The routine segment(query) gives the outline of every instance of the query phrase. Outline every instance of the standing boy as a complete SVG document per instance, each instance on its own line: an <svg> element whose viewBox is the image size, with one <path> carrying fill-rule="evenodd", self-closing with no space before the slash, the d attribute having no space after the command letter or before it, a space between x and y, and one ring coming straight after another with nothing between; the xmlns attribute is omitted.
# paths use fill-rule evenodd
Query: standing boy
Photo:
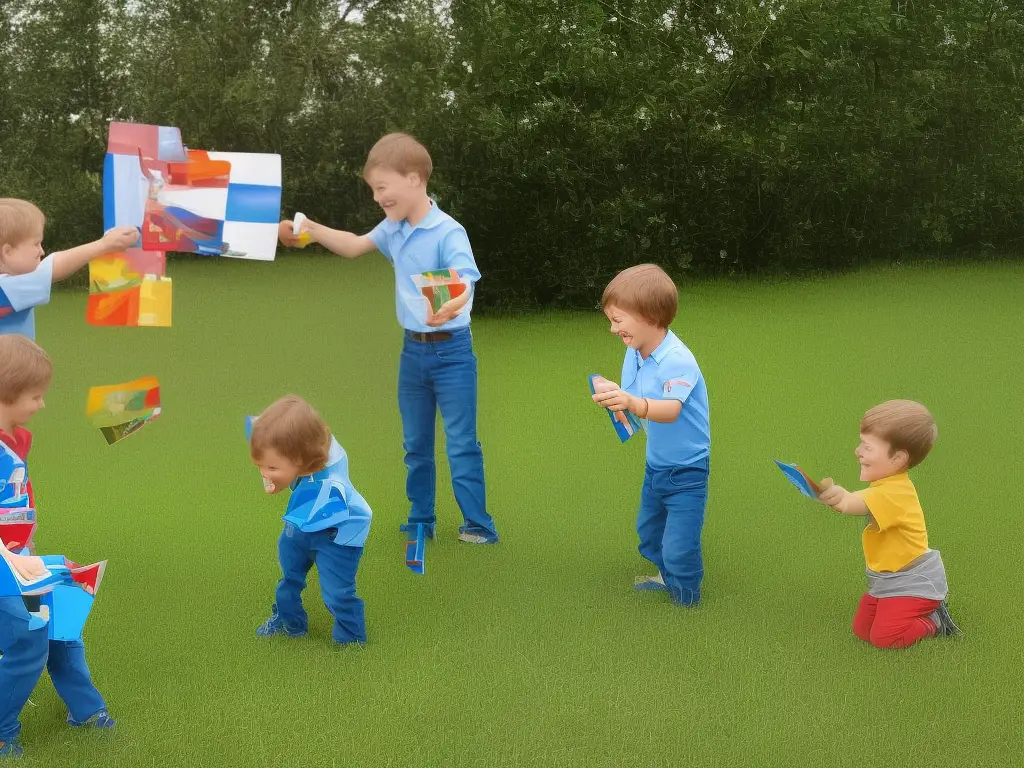
<svg viewBox="0 0 1024 768"><path fill-rule="evenodd" d="M331 638L339 645L363 644L367 641L363 601L356 595L356 573L371 523L373 511L349 479L347 455L317 412L305 400L290 394L270 405L255 421L250 438L250 456L260 471L266 492L273 494L289 489L291 493L278 546L282 577L277 587L271 616L257 631L257 636L285 635L299 638L308 632L308 618L301 599L309 570L316 564L323 600L335 620Z"/></svg>
<svg viewBox="0 0 1024 768"><path fill-rule="evenodd" d="M0 757L17 757L22 750L18 742L20 713L45 666L58 693L69 709L68 725L112 728L116 722L110 717L105 701L92 682L82 641L48 641L47 628L29 629L29 607L23 598L0 598L0 704ZM0 439L4 450L14 457L17 498L0 497L4 503L24 502L26 506L34 506L33 491L27 475L28 454L32 444L32 435L26 427L33 415L44 407L44 397L52 376L52 364L45 352L25 336L14 334L0 335ZM42 563L34 559L16 560L5 545L0 555L20 572Z"/></svg>
<svg viewBox="0 0 1024 768"><path fill-rule="evenodd" d="M700 602L703 573L701 538L708 492L710 437L708 396L704 379L692 352L669 329L678 309L678 290L669 276L657 265L645 264L628 268L616 276L605 289L601 305L611 324L610 332L619 336L627 347L622 369L622 386L603 379L596 380L593 401L612 411L628 410L644 421L647 437L645 474L637 523L640 553L658 568L658 576L637 578L637 590L667 590L675 604L692 607Z"/></svg>
<svg viewBox="0 0 1024 768"><path fill-rule="evenodd" d="M498 542L495 524L486 507L483 455L477 436L477 361L472 344L470 317L474 287L480 276L465 229L435 204L426 191L433 164L425 147L409 135L400 133L385 135L371 150L364 168L364 178L387 217L366 236L332 229L306 219L301 228L311 239L339 255L352 259L378 249L394 267L396 280L396 312L405 334L399 369L398 398L403 427L410 525L423 524L432 539L436 520L435 420L438 407L442 417L455 497L464 518L458 539L475 545ZM467 290L433 311L412 278L425 272L455 269ZM299 241L291 235L292 222L284 221L281 227L283 244L293 246Z"/></svg>

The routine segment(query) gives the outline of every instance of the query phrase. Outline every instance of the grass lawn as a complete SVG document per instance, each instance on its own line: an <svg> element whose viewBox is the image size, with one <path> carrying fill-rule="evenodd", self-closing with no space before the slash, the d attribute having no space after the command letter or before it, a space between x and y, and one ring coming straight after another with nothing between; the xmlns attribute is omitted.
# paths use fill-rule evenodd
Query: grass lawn
<svg viewBox="0 0 1024 768"><path fill-rule="evenodd" d="M438 538L428 550L427 576L414 576L404 566L404 469L395 384L401 339L393 314L392 276L384 260L341 261L303 253L268 264L221 261L173 263L175 325L172 329L105 329L86 326L84 293L60 292L37 315L38 339L55 360L56 374L47 409L37 417L31 466L40 512L39 550L110 562L86 635L90 666L119 723L114 735L75 732L64 725L65 711L45 676L23 716L27 766L142 766L667 766L997 766L1015 763L1022 751L1022 661L1021 473L1011 467L1024 452L1019 393L1024 263L879 269L848 277L770 285L705 283L684 286L675 330L696 354L709 385L713 438L711 491L705 531L705 600L696 611L674 608L663 594L634 594L633 576L649 571L636 551L635 512L643 469L643 437L620 446L605 415L589 401L588 373L618 378L623 349L598 312L475 321L480 367L480 422L490 505L503 540L494 548L456 542L459 519L443 460L439 466ZM858 488L853 452L862 411L891 396L920 399L939 421L940 443L915 475L928 519L931 545L942 550L951 584L950 608L967 637L926 642L908 651L880 652L856 640L848 626L865 582L858 524L800 497L772 464L773 456ZM371 641L364 650L334 650L314 577L307 594L312 630L305 640L257 639L253 632L268 616L278 572L276 546L285 499L265 496L244 442L243 419L289 391L303 395L318 407L349 454L353 481L374 508L374 523L359 574ZM136 436L109 448L82 416L87 388L146 375L160 377L165 413Z"/></svg>

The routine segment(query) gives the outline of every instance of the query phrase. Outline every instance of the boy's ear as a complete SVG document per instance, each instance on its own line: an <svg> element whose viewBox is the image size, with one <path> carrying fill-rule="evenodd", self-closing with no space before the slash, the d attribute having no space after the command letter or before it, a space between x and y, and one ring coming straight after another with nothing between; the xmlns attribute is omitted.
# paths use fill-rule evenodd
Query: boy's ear
<svg viewBox="0 0 1024 768"><path fill-rule="evenodd" d="M904 449L900 449L890 453L890 458L900 465L907 466L909 465L909 453Z"/></svg>

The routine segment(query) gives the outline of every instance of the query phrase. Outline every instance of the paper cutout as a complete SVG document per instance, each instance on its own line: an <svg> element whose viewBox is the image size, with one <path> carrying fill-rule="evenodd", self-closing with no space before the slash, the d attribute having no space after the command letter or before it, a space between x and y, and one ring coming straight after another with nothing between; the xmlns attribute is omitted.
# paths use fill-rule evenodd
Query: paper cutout
<svg viewBox="0 0 1024 768"><path fill-rule="evenodd" d="M86 408L86 415L94 425L101 430L108 444L112 444L134 433L161 414L159 383L155 377L145 377L128 383L90 388Z"/></svg>
<svg viewBox="0 0 1024 768"><path fill-rule="evenodd" d="M37 527L36 514L33 508L26 507L22 508L0 511L0 540L8 550L14 551L24 548L32 549L33 545L34 534Z"/></svg>
<svg viewBox="0 0 1024 768"><path fill-rule="evenodd" d="M437 312L444 303L461 295L465 292L467 286L462 281L455 268L446 270L430 271L412 276L414 283L431 305L432 312Z"/></svg>
<svg viewBox="0 0 1024 768"><path fill-rule="evenodd" d="M621 442L625 442L638 432L642 430L642 424L639 418L628 411L611 411L606 409L617 434ZM590 389L592 394L596 394L595 379L604 378L597 374L590 374L589 379Z"/></svg>
<svg viewBox="0 0 1024 768"><path fill-rule="evenodd" d="M777 460L773 460L786 477L801 493L809 498L817 500L820 493L820 488L797 464L785 464Z"/></svg>
<svg viewBox="0 0 1024 768"><path fill-rule="evenodd" d="M187 149L176 127L114 122L110 123L103 181L105 228L126 224L141 228L140 248L149 251L174 251L268 261L275 258L281 198L281 156L276 154L217 152Z"/></svg>
<svg viewBox="0 0 1024 768"><path fill-rule="evenodd" d="M106 568L106 561L83 566L69 560L62 555L45 555L41 557L47 573L35 580L23 580L5 559L0 566L0 597L42 596L40 611L30 612L30 629L38 628L48 623L48 635L51 640L73 641L81 639L82 631L92 607ZM22 549L17 554L28 554L28 549Z"/></svg>
<svg viewBox="0 0 1024 768"><path fill-rule="evenodd" d="M112 254L89 262L90 292L87 304L87 322L99 326L138 326L169 327L171 323L172 287L171 279L164 276L166 255L159 252L132 249L122 254Z"/></svg>
<svg viewBox="0 0 1024 768"><path fill-rule="evenodd" d="M0 508L20 508L29 506L27 471L25 463L6 442L0 441Z"/></svg>
<svg viewBox="0 0 1024 768"><path fill-rule="evenodd" d="M400 526L400 530L409 533L405 551L406 555L406 565L412 572L421 575L425 573L425 561L426 539L434 536L434 525L419 523L417 524L405 524Z"/></svg>

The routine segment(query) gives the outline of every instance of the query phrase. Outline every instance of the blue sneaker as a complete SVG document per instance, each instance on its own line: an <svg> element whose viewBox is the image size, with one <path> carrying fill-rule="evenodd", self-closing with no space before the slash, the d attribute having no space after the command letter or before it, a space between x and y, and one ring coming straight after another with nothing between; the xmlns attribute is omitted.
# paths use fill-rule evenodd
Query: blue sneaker
<svg viewBox="0 0 1024 768"><path fill-rule="evenodd" d="M260 637L265 637L277 635L285 635L293 638L297 638L306 636L308 631L306 628L298 629L289 628L280 617L275 607L270 618L261 626L256 631L256 635Z"/></svg>
<svg viewBox="0 0 1024 768"><path fill-rule="evenodd" d="M84 721L77 721L69 714L67 720L67 724L72 727L81 728L112 729L116 724L116 721L111 717L107 709L103 708Z"/></svg>
<svg viewBox="0 0 1024 768"><path fill-rule="evenodd" d="M0 759L6 758L13 759L18 759L22 757L23 753L18 737L4 741L0 739Z"/></svg>

